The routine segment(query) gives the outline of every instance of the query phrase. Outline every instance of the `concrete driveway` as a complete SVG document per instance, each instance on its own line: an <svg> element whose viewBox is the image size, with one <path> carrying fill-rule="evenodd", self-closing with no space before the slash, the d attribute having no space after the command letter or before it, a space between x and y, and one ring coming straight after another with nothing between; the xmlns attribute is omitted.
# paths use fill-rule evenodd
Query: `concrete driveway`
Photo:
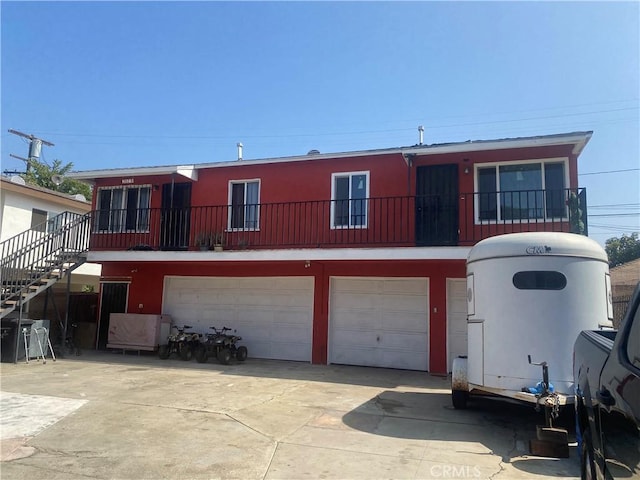
<svg viewBox="0 0 640 480"><path fill-rule="evenodd" d="M73 359L0 365L2 460L0 471L2 479L203 479L226 478L255 479L350 479L391 478L405 479L482 478L488 479L577 478L579 473L576 449L571 447L571 458L561 460L528 456L528 441L535 436L535 424L544 420L529 407L486 400L472 401L469 411L455 411L450 404L449 379L416 372L343 366L318 366L301 363L250 359L224 367L211 359L206 365L174 359L163 361L149 355L88 352Z"/></svg>

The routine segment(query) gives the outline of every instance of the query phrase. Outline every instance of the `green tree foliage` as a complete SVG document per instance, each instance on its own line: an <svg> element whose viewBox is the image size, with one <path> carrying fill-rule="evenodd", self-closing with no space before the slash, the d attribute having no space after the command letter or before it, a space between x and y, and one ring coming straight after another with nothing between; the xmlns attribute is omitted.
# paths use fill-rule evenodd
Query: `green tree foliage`
<svg viewBox="0 0 640 480"><path fill-rule="evenodd" d="M614 237L605 241L605 250L609 258L609 266L613 267L640 258L640 240L638 236L638 232L635 232L630 235L623 234L621 238Z"/></svg>
<svg viewBox="0 0 640 480"><path fill-rule="evenodd" d="M65 178L66 174L71 171L73 164L69 163L62 165L61 160L54 160L52 166L46 164L36 160L30 160L30 170L25 174L25 181L29 184L38 186L71 195L82 194L89 202L93 194L90 186L77 180ZM53 175L58 175L64 178L60 185L56 185L52 179Z"/></svg>

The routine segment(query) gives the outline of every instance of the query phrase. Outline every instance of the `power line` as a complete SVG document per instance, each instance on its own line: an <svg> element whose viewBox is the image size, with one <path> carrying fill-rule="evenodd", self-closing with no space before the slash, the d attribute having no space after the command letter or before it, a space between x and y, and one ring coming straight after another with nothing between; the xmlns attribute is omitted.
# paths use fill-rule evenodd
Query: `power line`
<svg viewBox="0 0 640 480"><path fill-rule="evenodd" d="M577 174L580 176L593 175L605 174L616 173L628 172L633 171L640 171L640 168L631 168L633 169L613 170L609 171L593 172Z"/></svg>
<svg viewBox="0 0 640 480"><path fill-rule="evenodd" d="M513 119L475 122L444 125L426 125L427 129L447 128L458 127L489 125L499 123L507 123L555 118L560 118L603 113L634 110L638 110L639 107L627 107L625 108L562 114ZM42 134L65 136L109 138L148 138L152 139L159 138L184 139L223 139L230 138L230 135L170 135L150 134L140 135L110 134L55 132L38 132ZM303 133L280 135L242 135L243 138L280 138L303 137L336 136L387 133L395 132L410 131L410 127L404 128L369 130L355 131L348 132Z"/></svg>

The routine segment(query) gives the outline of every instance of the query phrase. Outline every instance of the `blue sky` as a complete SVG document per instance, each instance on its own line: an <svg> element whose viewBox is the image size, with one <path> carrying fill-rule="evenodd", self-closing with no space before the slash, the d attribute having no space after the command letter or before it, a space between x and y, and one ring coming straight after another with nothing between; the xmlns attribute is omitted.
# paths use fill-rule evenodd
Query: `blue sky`
<svg viewBox="0 0 640 480"><path fill-rule="evenodd" d="M640 2L530 2L351 2L235 2L1 2L1 169L24 169L24 164L8 155L27 156L25 140L6 132L10 128L38 136L56 144L43 150L43 160L70 162L79 170L235 160L237 142L242 141L246 159L303 154L311 149L332 152L413 145L418 141L417 125L425 126L425 144L594 130L594 136L579 160L580 184L588 189L590 236L602 243L609 237L640 230Z"/></svg>

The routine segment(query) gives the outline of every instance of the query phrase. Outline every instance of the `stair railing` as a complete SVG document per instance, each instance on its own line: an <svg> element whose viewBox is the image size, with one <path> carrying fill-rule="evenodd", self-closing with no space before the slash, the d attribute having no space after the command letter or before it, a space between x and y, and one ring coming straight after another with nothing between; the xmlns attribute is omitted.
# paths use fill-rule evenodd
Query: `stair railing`
<svg viewBox="0 0 640 480"><path fill-rule="evenodd" d="M64 212L50 219L0 243L0 280L2 291L0 297L2 307L9 301L19 299L35 284L39 283L43 278L49 276L57 269L60 273L60 277L83 261L83 256L88 250L90 234L90 214L83 215L71 212Z"/></svg>

